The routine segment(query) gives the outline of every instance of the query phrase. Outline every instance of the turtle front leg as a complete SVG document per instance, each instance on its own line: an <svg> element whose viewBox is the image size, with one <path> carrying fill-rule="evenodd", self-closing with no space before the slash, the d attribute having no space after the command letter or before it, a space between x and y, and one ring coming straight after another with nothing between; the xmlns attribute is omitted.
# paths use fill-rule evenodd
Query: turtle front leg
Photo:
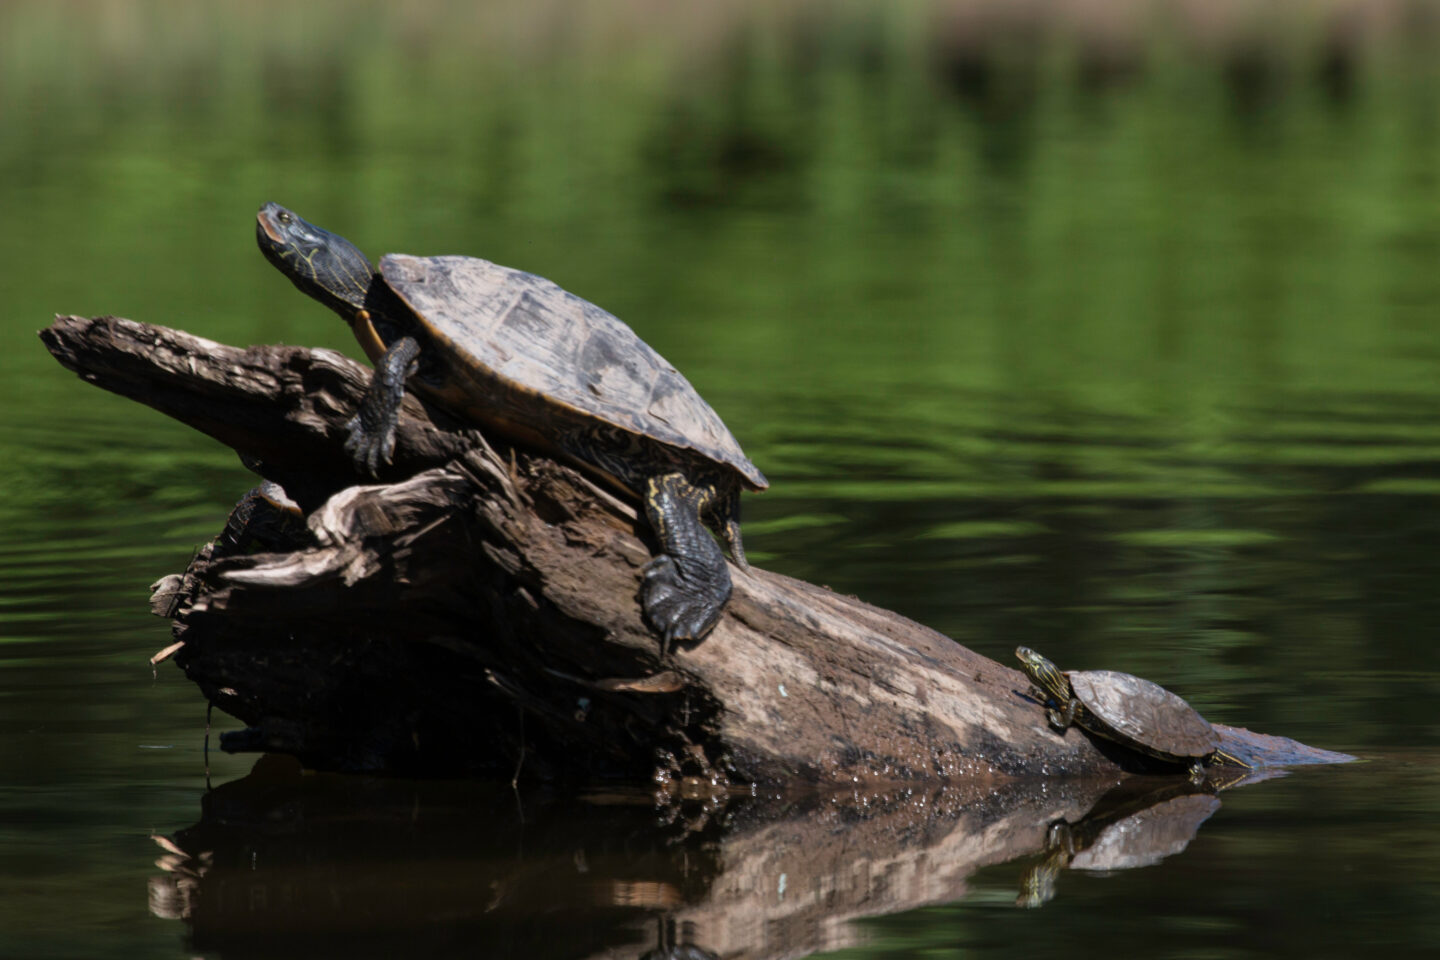
<svg viewBox="0 0 1440 960"><path fill-rule="evenodd" d="M1255 769L1254 765L1236 755L1221 749L1217 749L1208 760L1207 765L1229 765L1251 770Z"/></svg>
<svg viewBox="0 0 1440 960"><path fill-rule="evenodd" d="M382 463L391 463L400 406L404 396L406 379L415 372L420 349L416 339L404 337L393 342L376 362L371 382L355 415L345 425L350 434L344 445L354 460L356 468L376 477Z"/></svg>
<svg viewBox="0 0 1440 960"><path fill-rule="evenodd" d="M1072 697L1058 709L1051 709L1047 711L1047 718L1051 724L1062 732L1067 729L1073 724L1076 713L1080 705L1079 700Z"/></svg>
<svg viewBox="0 0 1440 960"><path fill-rule="evenodd" d="M645 567L642 601L646 617L662 637L662 656L666 655L672 642L685 639L701 639L713 628L733 589L724 554L700 518L710 506L713 490L695 485L678 472L649 478L644 493L645 514L660 543L661 554Z"/></svg>

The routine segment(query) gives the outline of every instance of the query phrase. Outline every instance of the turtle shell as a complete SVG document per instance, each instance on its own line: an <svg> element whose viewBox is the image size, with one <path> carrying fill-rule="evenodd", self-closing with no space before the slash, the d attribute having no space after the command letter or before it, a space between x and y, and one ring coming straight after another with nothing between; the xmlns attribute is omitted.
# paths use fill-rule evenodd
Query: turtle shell
<svg viewBox="0 0 1440 960"><path fill-rule="evenodd" d="M1136 676L1112 671L1096 670L1067 673L1074 695L1094 719L1105 726L1096 732L1163 759L1179 761L1209 756L1219 747L1219 737L1208 722L1183 699L1155 683Z"/></svg>
<svg viewBox="0 0 1440 960"><path fill-rule="evenodd" d="M461 256L418 257L392 253L381 258L379 271L388 286L416 316L425 334L447 362L446 381L431 389L448 407L553 446L568 432L613 428L632 438L615 437L610 445L643 458L655 448L632 443L634 437L655 440L683 462L700 458L727 469L747 488L763 491L769 482L747 457L725 425L684 376L613 315L541 277L481 259Z"/></svg>

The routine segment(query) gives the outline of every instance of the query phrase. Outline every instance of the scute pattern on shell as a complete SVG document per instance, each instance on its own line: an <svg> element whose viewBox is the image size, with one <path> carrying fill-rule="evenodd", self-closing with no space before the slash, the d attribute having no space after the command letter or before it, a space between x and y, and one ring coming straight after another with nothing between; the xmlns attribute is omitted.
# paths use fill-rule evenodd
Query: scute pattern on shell
<svg viewBox="0 0 1440 960"><path fill-rule="evenodd" d="M1204 757L1214 752L1219 746L1219 738L1209 723L1183 699L1155 683L1133 675L1112 671L1096 670L1067 673L1074 694L1091 714L1131 741L1176 757Z"/></svg>
<svg viewBox="0 0 1440 960"><path fill-rule="evenodd" d="M763 490L768 484L717 415L683 376L618 318L541 277L481 259L461 256L417 257L391 253L381 259L380 270L386 282L417 315L434 341L463 361L459 365L486 381L476 386L554 434L598 420L732 468L747 487Z"/></svg>

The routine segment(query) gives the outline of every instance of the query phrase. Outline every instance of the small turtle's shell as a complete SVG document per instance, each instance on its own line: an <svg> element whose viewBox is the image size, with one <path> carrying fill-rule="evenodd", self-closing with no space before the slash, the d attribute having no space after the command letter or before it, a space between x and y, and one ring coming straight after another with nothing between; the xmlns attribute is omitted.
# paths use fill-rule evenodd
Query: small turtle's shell
<svg viewBox="0 0 1440 960"><path fill-rule="evenodd" d="M1074 694L1091 716L1109 728L1094 731L1163 759L1179 761L1209 756L1219 747L1219 737L1209 723L1183 699L1151 681L1121 672L1097 670L1067 673Z"/></svg>
<svg viewBox="0 0 1440 960"><path fill-rule="evenodd" d="M447 361L447 377L456 381L431 388L445 403L484 422L497 422L497 411L504 411L505 427L560 447L568 432L611 428L661 443L683 461L699 457L731 470L743 485L760 491L769 485L762 473L750 462L720 418L677 371L618 318L541 277L479 259L461 256L417 257L391 253L380 260L380 275L421 322L423 330ZM632 455L647 456L642 445Z"/></svg>

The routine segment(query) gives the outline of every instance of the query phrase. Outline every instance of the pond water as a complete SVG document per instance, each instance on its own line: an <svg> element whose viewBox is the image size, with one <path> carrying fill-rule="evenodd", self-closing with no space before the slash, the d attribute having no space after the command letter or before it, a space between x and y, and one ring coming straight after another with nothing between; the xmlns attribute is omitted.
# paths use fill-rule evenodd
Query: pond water
<svg viewBox="0 0 1440 960"><path fill-rule="evenodd" d="M277 3L198 5L155 2L0 5L0 303L0 757L0 956L141 957L333 955L638 956L664 940L737 956L1344 956L1440 948L1440 594L1440 335L1440 28L1428 3L1272 4L1213 4L1193 20L1165 5L1054 4L1040 21L988 2L647 4ZM128 315L232 343L295 342L359 352L341 325L278 278L253 247L253 211L273 198L346 235L370 252L471 253L540 273L617 313L690 378L773 482L744 508L751 561L899 611L1001 661L1023 642L1069 665L1129 670L1180 691L1209 717L1361 757L1205 796L1148 798L1187 811L1169 845L1125 865L1098 852L1147 807L1056 783L1003 809L964 792L887 797L870 820L824 805L734 811L728 823L665 824L640 790L575 798L487 783L433 784L300 775L280 761L208 754L204 700L176 669L147 663L170 635L146 610L149 583L184 566L252 481L230 452L155 413L84 384L53 362L33 334L56 313ZM1046 875L1046 823L1075 822L1077 857ZM1024 886L1044 881L1039 909L1017 908Z"/></svg>

